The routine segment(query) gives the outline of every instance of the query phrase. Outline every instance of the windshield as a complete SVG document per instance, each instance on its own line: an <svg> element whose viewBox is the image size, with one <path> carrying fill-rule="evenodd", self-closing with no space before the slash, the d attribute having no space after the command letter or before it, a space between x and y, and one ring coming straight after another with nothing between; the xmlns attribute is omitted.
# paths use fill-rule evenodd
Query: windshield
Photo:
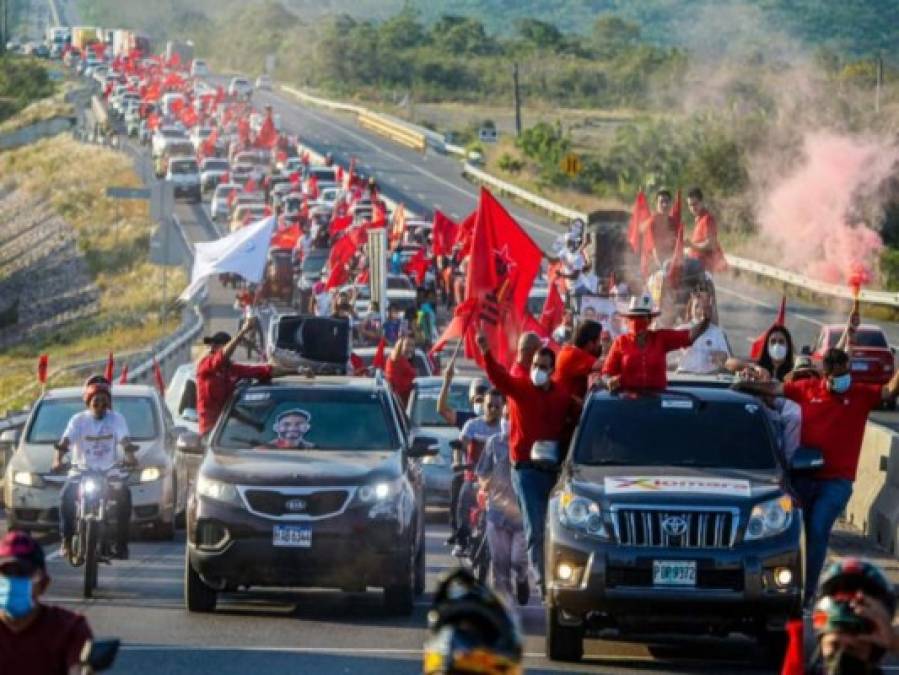
<svg viewBox="0 0 899 675"><path fill-rule="evenodd" d="M851 346L874 348L887 348L888 346L884 335L881 330L860 329L856 333ZM829 335L829 347L834 348L842 335L842 331L832 331Z"/></svg>
<svg viewBox="0 0 899 675"><path fill-rule="evenodd" d="M43 400L39 405L27 435L27 443L47 444L59 441L70 418L74 415L86 409L80 397L70 399L53 399ZM127 424L131 440L140 441L149 441L158 437L157 419L152 399L147 397L127 396L121 396L113 398L113 409L123 415Z"/></svg>
<svg viewBox="0 0 899 675"><path fill-rule="evenodd" d="M241 450L251 448L342 450L374 451L399 448L400 442L388 417L389 412L380 394L374 391L360 391L343 389L271 388L253 387L242 392L238 401L228 412L222 429L214 445L221 449Z"/></svg>
<svg viewBox="0 0 899 675"><path fill-rule="evenodd" d="M206 160L203 165L204 170L209 171L227 171L229 166L227 160Z"/></svg>
<svg viewBox="0 0 899 675"><path fill-rule="evenodd" d="M171 164L171 170L173 174L188 174L197 173L198 169L195 161L173 161Z"/></svg>
<svg viewBox="0 0 899 675"><path fill-rule="evenodd" d="M762 407L756 403L713 402L699 401L687 396L661 395L602 399L589 407L586 419L582 420L574 458L579 463L592 465L709 467L742 470L769 470L775 468L775 457Z"/></svg>
<svg viewBox="0 0 899 675"><path fill-rule="evenodd" d="M447 427L453 427L437 411L437 400L440 390L440 386L431 386L427 387L417 387L414 392L411 410L411 422L413 426L418 427L424 426ZM451 386L448 403L450 408L459 412L470 412L471 408L468 397L468 384L454 382Z"/></svg>
<svg viewBox="0 0 899 675"><path fill-rule="evenodd" d="M387 275L387 289L392 290L412 290L411 282L408 278L394 275Z"/></svg>

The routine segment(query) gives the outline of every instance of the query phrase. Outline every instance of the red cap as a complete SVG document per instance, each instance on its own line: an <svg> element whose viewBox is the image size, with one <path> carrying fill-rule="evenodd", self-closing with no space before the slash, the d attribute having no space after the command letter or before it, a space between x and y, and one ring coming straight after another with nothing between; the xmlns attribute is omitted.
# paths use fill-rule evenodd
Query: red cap
<svg viewBox="0 0 899 675"><path fill-rule="evenodd" d="M45 571L45 560L43 551L40 545L26 532L13 530L7 533L0 542L0 567L13 563L17 563L25 567L27 571L33 572L38 570Z"/></svg>

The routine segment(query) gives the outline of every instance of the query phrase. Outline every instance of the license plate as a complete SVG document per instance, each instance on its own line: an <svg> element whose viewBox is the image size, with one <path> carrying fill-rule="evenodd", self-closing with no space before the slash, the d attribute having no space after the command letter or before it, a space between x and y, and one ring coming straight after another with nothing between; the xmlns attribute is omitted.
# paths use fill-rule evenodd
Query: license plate
<svg viewBox="0 0 899 675"><path fill-rule="evenodd" d="M661 586L696 586L696 561L656 561L653 561L653 584Z"/></svg>
<svg viewBox="0 0 899 675"><path fill-rule="evenodd" d="M311 548L311 527L302 525L298 526L294 525L275 525L273 529L273 545L277 547L288 547Z"/></svg>
<svg viewBox="0 0 899 675"><path fill-rule="evenodd" d="M852 362L851 367L851 371L865 371L869 370L869 364L866 362Z"/></svg>

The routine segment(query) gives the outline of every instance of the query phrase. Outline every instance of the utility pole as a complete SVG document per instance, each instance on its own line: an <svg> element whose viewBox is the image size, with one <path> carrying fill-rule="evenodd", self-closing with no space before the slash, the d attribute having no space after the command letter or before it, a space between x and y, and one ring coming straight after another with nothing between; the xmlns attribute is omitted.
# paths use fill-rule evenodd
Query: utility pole
<svg viewBox="0 0 899 675"><path fill-rule="evenodd" d="M9 0L0 0L0 55L4 55L6 51L6 45L9 39L8 32L8 4Z"/></svg>
<svg viewBox="0 0 899 675"><path fill-rule="evenodd" d="M875 99L875 109L876 113L880 113L880 108L881 92L884 80L884 71L882 55L878 54L876 65L876 76Z"/></svg>
<svg viewBox="0 0 899 675"><path fill-rule="evenodd" d="M521 136L522 129L521 120L521 105L519 85L519 71L518 64L516 61L513 65L512 77L513 75L513 101L515 112L515 122L516 136Z"/></svg>

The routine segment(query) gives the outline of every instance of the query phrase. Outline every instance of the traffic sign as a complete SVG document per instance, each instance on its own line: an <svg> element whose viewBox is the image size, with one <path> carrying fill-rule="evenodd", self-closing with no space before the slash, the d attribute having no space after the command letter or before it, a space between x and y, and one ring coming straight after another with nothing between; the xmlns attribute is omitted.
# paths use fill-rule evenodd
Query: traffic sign
<svg viewBox="0 0 899 675"><path fill-rule="evenodd" d="M573 177L580 173L582 167L582 163L580 157L574 153L570 153L564 157L561 163L561 167L564 173L569 177Z"/></svg>
<svg viewBox="0 0 899 675"><path fill-rule="evenodd" d="M115 199L150 199L151 195L151 190L147 188L115 187L108 187L106 191L106 196Z"/></svg>

